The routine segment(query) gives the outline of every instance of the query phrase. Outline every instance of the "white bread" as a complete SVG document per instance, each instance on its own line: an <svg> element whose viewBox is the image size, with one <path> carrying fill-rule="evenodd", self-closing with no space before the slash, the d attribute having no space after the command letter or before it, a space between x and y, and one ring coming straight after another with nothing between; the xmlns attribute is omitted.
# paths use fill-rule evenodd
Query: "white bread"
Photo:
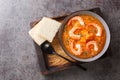
<svg viewBox="0 0 120 80"><path fill-rule="evenodd" d="M39 31L38 30L40 29L38 29L40 25L40 22L34 26L29 32L29 34L34 41L39 45L40 45L46 40L44 39L39 35Z"/></svg>
<svg viewBox="0 0 120 80"><path fill-rule="evenodd" d="M50 41L48 42L52 42L52 41L56 34L61 24L61 23L49 18L45 17L43 18L42 19L42 20L33 27L29 32L29 34L35 42L39 45L40 45L46 40Z"/></svg>
<svg viewBox="0 0 120 80"><path fill-rule="evenodd" d="M49 41L49 42L53 42L52 41L56 34L61 24L61 23L50 18L44 17L43 18L40 22L39 32L40 36Z"/></svg>

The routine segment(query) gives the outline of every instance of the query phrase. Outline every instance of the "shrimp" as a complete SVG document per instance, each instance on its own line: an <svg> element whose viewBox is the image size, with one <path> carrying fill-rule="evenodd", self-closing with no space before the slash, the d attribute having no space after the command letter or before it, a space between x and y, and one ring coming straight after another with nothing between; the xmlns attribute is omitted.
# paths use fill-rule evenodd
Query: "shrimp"
<svg viewBox="0 0 120 80"><path fill-rule="evenodd" d="M102 34L102 30L98 24L94 23L90 23L86 26L93 26L98 29L97 30L98 32L96 34L96 36L101 36Z"/></svg>
<svg viewBox="0 0 120 80"><path fill-rule="evenodd" d="M80 25L84 26L85 24L83 20L80 16L77 16L73 17L73 18L69 20L68 25L70 25L71 21L76 20L78 20L80 24Z"/></svg>
<svg viewBox="0 0 120 80"><path fill-rule="evenodd" d="M74 33L77 29L81 29L81 27L73 27L69 32L69 36L74 39L80 39L81 36Z"/></svg>
<svg viewBox="0 0 120 80"><path fill-rule="evenodd" d="M83 52L80 44L75 44L75 48L77 48L77 50L74 49L74 41L73 41L71 42L70 43L70 48L72 52L76 55L81 55L82 51Z"/></svg>
<svg viewBox="0 0 120 80"><path fill-rule="evenodd" d="M95 41L89 41L86 45L87 50L89 50L89 46L92 45L94 45L94 50L97 51L98 51L98 49L97 42Z"/></svg>

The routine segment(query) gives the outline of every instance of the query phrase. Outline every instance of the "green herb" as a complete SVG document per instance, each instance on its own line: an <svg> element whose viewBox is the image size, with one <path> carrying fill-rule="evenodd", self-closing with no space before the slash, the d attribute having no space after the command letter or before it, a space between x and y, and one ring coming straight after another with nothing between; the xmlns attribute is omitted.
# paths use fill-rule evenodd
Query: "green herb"
<svg viewBox="0 0 120 80"><path fill-rule="evenodd" d="M66 27L68 26L65 26L64 31L65 32L67 32Z"/></svg>
<svg viewBox="0 0 120 80"><path fill-rule="evenodd" d="M83 35L80 33L76 34L79 35L82 37Z"/></svg>
<svg viewBox="0 0 120 80"><path fill-rule="evenodd" d="M93 33L97 33L97 30L91 30L88 32Z"/></svg>
<svg viewBox="0 0 120 80"><path fill-rule="evenodd" d="M97 33L97 30L94 30L94 33Z"/></svg>
<svg viewBox="0 0 120 80"><path fill-rule="evenodd" d="M101 42L98 42L98 46L101 46Z"/></svg>
<svg viewBox="0 0 120 80"><path fill-rule="evenodd" d="M66 45L69 45L69 39L71 38L67 37L66 41Z"/></svg>
<svg viewBox="0 0 120 80"><path fill-rule="evenodd" d="M84 51L83 54L87 56L88 52L86 51Z"/></svg>
<svg viewBox="0 0 120 80"><path fill-rule="evenodd" d="M92 21L95 19L91 18L87 18Z"/></svg>

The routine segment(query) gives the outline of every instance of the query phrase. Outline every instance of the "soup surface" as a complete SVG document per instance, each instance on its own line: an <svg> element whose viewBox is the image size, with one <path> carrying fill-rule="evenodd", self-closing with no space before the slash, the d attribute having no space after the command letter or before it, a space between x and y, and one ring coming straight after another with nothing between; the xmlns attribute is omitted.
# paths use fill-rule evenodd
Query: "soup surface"
<svg viewBox="0 0 120 80"><path fill-rule="evenodd" d="M90 15L84 14L85 15L75 16L73 17L69 20L64 29L64 31L62 35L62 37L63 43L66 48L69 52L71 54L77 57L85 59L86 58L94 57L95 56L100 53L100 52L103 48L105 44L106 38L106 33L104 28L101 22L96 18Z"/></svg>

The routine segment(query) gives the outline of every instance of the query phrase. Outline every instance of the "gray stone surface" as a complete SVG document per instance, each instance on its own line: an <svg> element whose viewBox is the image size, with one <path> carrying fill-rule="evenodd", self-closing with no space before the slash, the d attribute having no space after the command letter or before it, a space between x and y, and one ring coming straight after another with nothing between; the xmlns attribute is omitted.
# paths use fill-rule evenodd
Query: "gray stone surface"
<svg viewBox="0 0 120 80"><path fill-rule="evenodd" d="M120 80L120 30L120 0L0 0L0 80ZM63 14L72 12L77 10L81 10L86 9L92 8L96 7L100 7L106 18L105 18L107 23L108 23L111 33L111 43L110 45L111 49L111 53L109 53L113 56L108 57L105 59L92 63L83 64L88 68L87 72L80 70L82 69L74 68L60 72L47 76L43 76L40 72L40 70L36 53L35 54L35 49L31 38L29 37L28 32L30 29L30 25L29 27L30 22L40 18L44 16L48 17L61 15Z"/></svg>

